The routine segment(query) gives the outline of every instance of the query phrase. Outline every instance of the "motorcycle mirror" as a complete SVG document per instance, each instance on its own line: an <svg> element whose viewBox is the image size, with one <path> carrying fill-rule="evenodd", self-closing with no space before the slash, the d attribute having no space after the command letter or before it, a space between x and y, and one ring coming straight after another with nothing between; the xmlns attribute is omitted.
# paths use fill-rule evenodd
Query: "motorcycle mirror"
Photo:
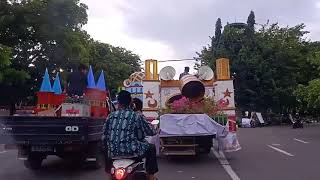
<svg viewBox="0 0 320 180"><path fill-rule="evenodd" d="M150 123L153 125L157 125L161 122L158 120L154 120Z"/></svg>

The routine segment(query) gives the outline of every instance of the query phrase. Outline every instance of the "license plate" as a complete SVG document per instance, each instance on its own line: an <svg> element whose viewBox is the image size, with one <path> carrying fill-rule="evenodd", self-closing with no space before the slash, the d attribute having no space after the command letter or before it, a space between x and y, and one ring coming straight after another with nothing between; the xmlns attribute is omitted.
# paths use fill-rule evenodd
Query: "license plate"
<svg viewBox="0 0 320 180"><path fill-rule="evenodd" d="M52 152L53 151L53 147L51 146L32 146L31 149L32 152Z"/></svg>
<svg viewBox="0 0 320 180"><path fill-rule="evenodd" d="M136 161L129 159L118 159L120 160L115 160L113 163L113 165L116 169L121 168L126 168L130 165L134 163Z"/></svg>

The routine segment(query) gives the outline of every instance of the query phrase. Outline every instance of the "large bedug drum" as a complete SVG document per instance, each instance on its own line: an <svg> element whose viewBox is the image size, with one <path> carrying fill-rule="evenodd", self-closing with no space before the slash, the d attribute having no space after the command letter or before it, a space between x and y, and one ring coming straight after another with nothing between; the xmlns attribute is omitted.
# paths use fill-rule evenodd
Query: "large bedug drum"
<svg viewBox="0 0 320 180"><path fill-rule="evenodd" d="M184 96L188 98L192 101L198 101L202 99L203 99L205 92L205 87L204 85L196 76L192 75L186 75L182 77L180 81L181 85L180 87L181 93Z"/></svg>

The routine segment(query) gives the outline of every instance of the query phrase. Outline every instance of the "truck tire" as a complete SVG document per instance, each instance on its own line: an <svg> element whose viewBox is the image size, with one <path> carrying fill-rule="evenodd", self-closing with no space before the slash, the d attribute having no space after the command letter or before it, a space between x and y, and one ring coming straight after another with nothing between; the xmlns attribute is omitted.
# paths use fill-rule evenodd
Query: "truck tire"
<svg viewBox="0 0 320 180"><path fill-rule="evenodd" d="M24 161L24 166L29 169L36 170L40 169L41 167L41 166L43 159L42 157L34 156L29 156L29 158L28 159Z"/></svg>

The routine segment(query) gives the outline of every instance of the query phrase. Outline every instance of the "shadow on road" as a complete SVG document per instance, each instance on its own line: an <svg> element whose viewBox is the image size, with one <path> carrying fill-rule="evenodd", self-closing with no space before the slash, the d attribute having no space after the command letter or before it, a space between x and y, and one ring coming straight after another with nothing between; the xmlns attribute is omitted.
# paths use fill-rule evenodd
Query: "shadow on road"
<svg viewBox="0 0 320 180"><path fill-rule="evenodd" d="M67 161L57 158L49 158L45 160L44 161L41 169L33 171L29 170L29 171L33 173L33 175L40 179L44 178L48 179L48 176L53 177L70 177L75 176L79 177L79 176L93 172L102 171L103 168L102 168L98 170L94 170L87 167L85 163L81 164L74 164L73 162Z"/></svg>
<svg viewBox="0 0 320 180"><path fill-rule="evenodd" d="M210 163L214 162L219 163L217 159L215 158L213 154L208 154L210 155L206 155L190 156L175 156L161 157L160 156L159 161L167 161L167 163L169 163L173 165L180 165L190 164L194 165L206 163Z"/></svg>

